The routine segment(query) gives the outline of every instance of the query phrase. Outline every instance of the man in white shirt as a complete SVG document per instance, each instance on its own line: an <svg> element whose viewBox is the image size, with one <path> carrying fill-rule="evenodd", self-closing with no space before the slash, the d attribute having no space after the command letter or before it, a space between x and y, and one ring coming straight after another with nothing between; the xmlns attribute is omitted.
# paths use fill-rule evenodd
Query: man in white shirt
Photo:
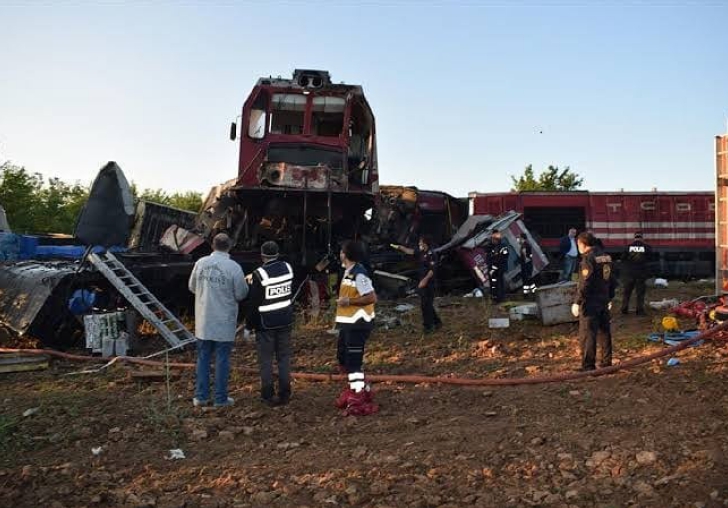
<svg viewBox="0 0 728 508"><path fill-rule="evenodd" d="M195 396L192 403L196 406L204 406L208 404L210 395L209 382L211 356L215 352L214 406L219 407L232 405L235 401L228 396L228 382L230 366L230 358L237 325L238 303L248 294L248 287L241 266L230 258L229 251L233 244L228 235L221 233L213 238L213 253L197 261L190 276L188 287L195 295L195 334L198 340L197 344L198 356L197 360Z"/></svg>

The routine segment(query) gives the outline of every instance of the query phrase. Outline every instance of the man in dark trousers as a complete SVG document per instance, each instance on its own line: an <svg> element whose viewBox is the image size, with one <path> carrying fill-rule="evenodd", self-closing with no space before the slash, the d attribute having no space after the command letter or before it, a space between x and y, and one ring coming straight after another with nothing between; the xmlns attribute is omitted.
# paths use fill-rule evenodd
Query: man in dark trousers
<svg viewBox="0 0 728 508"><path fill-rule="evenodd" d="M363 364L365 346L373 328L377 298L372 282L366 269L362 264L365 250L361 242L347 241L341 246L340 259L345 271L341 281L336 310L336 323L339 333L337 356L340 368L347 373L348 385L341 393L334 404L343 411L344 416L364 416L378 412L378 407L373 401L373 396L369 386L364 379Z"/></svg>
<svg viewBox="0 0 728 508"><path fill-rule="evenodd" d="M572 306L572 313L579 318L579 330L582 361L580 371L590 371L596 369L596 351L598 342L601 353L600 367L609 367L612 363L612 345L610 321L610 301L613 297L616 285L612 268L612 259L597 246L597 240L592 233L585 232L578 235L577 242L579 253L583 256L579 269L579 276L575 303Z"/></svg>
<svg viewBox="0 0 728 508"><path fill-rule="evenodd" d="M261 247L262 266L251 273L251 285L250 296L252 309L247 319L247 327L256 330L257 350L261 381L261 401L268 406L288 404L291 394L290 370L291 350L290 340L293 321L292 288L294 274L290 265L279 259L279 247L274 241L267 241ZM276 399L272 371L273 354L278 364L278 396Z"/></svg>
<svg viewBox="0 0 728 508"><path fill-rule="evenodd" d="M518 239L519 247L519 260L521 271L522 284L524 297L528 297L536 292L536 286L533 282L532 276L533 270L532 253L532 249L525 233L521 233Z"/></svg>
<svg viewBox="0 0 728 508"><path fill-rule="evenodd" d="M624 253L622 265L624 290L623 294L621 310L621 314L628 314L629 303L633 290L636 290L636 315L644 315L645 311L644 305L646 290L646 280L649 276L648 269L648 264L651 253L651 247L643 241L643 236L641 232L634 233L634 241L628 245Z"/></svg>
<svg viewBox="0 0 728 508"><path fill-rule="evenodd" d="M576 234L577 232L575 228L570 228L567 235L560 240L560 253L562 257L562 269L559 282L570 281L575 268L576 267L579 253L576 242Z"/></svg>
<svg viewBox="0 0 728 508"><path fill-rule="evenodd" d="M417 247L413 249L404 246L392 244L392 248L406 254L416 256L419 266L419 280L417 288L421 301L421 308L424 332L429 333L440 327L442 323L434 307L435 287L436 256L432 250L432 239L424 234L419 240Z"/></svg>
<svg viewBox="0 0 728 508"><path fill-rule="evenodd" d="M500 231L496 229L491 232L491 238L486 251L486 261L488 265L490 284L490 292L492 303L501 303L505 297L505 276L508 266L509 249L507 245L502 239Z"/></svg>

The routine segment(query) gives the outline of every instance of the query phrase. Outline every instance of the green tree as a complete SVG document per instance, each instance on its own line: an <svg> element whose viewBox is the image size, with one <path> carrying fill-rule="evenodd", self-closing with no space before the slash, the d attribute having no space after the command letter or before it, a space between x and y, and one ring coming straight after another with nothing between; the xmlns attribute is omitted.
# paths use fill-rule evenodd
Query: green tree
<svg viewBox="0 0 728 508"><path fill-rule="evenodd" d="M170 206L197 213L200 212L202 205L202 192L187 191L185 192L176 192L170 196Z"/></svg>
<svg viewBox="0 0 728 508"><path fill-rule="evenodd" d="M51 178L39 193L39 206L45 219L37 224L36 231L50 233L64 233L69 234L73 233L77 217L88 198L89 188L83 186L79 183L68 184L57 178Z"/></svg>
<svg viewBox="0 0 728 508"><path fill-rule="evenodd" d="M145 189L140 193L135 183L131 183L131 188L136 200L148 201L197 213L202 208L202 193L192 191L180 192L176 192L172 194L167 194L163 189Z"/></svg>
<svg viewBox="0 0 728 508"><path fill-rule="evenodd" d="M38 223L44 219L38 197L43 185L43 177L37 173L30 174L24 167L18 166L6 161L0 165L0 204L5 209L9 225L13 231L24 232L38 231Z"/></svg>
<svg viewBox="0 0 728 508"><path fill-rule="evenodd" d="M563 169L559 169L558 166L549 165L547 169L540 173L538 177L535 176L532 165L529 164L525 169L523 174L519 177L511 176L512 182L512 190L521 192L536 191L570 191L580 189L583 183L583 178L574 172L573 173L568 165Z"/></svg>

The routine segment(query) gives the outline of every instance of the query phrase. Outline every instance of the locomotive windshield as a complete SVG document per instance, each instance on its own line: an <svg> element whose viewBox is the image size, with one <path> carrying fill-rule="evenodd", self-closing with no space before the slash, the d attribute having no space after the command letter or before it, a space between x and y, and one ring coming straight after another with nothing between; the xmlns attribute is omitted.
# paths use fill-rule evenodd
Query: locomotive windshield
<svg viewBox="0 0 728 508"><path fill-rule="evenodd" d="M270 131L273 134L303 134L307 96L296 94L273 94L271 104Z"/></svg>

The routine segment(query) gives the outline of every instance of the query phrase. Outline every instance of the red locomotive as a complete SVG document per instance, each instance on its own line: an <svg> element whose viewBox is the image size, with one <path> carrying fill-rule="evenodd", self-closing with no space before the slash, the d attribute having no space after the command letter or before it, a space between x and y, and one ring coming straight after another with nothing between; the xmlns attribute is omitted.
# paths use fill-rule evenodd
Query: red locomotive
<svg viewBox="0 0 728 508"><path fill-rule="evenodd" d="M252 253L255 260L260 244L274 238L291 261L300 266L310 267L331 252L342 239L359 237L368 220L364 213L373 208L378 191L377 155L374 116L360 86L332 83L328 71L295 70L292 78L260 78L244 103L238 136L237 123L232 123L230 137L241 140L237 178L212 191L204 206L196 227L207 237L218 231L228 231L235 240L237 254Z"/></svg>

